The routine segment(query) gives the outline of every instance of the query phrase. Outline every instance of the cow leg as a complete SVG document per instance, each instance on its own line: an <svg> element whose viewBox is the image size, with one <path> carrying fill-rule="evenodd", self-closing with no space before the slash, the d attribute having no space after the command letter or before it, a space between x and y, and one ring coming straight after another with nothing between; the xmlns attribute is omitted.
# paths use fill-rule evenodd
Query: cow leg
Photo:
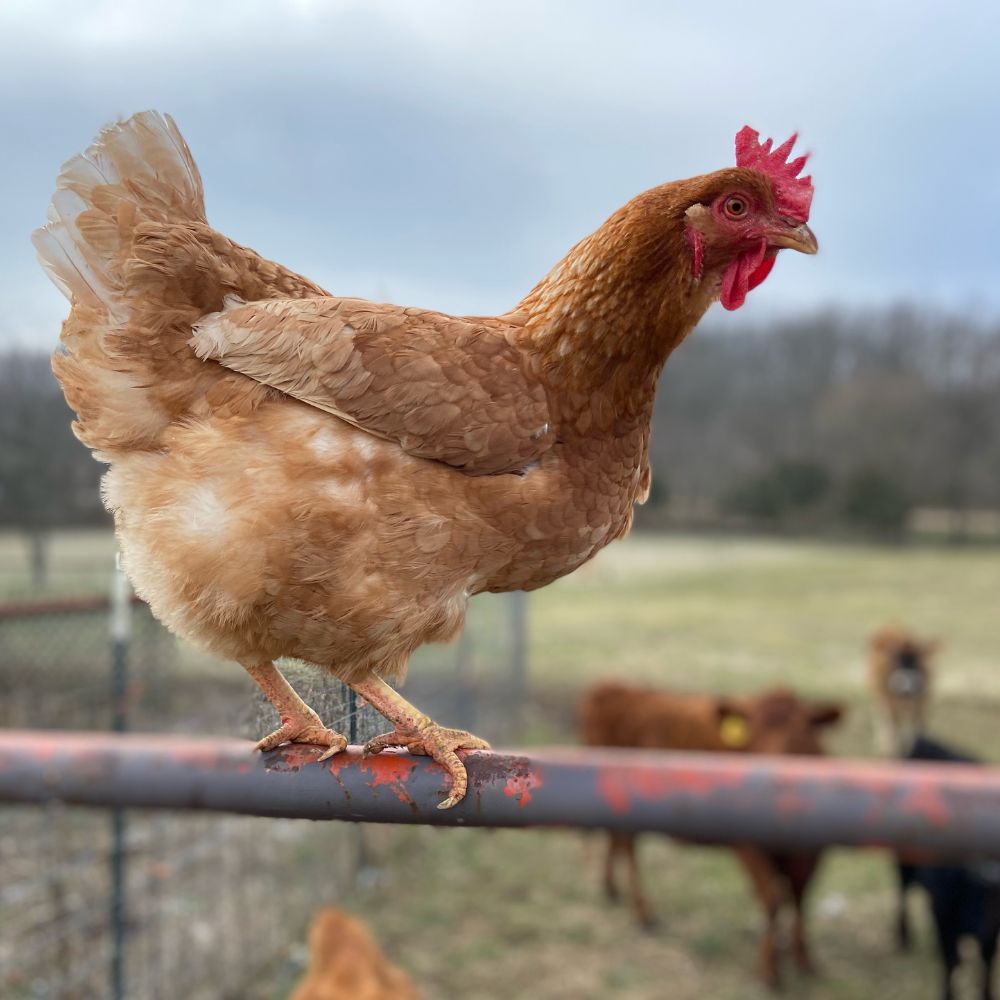
<svg viewBox="0 0 1000 1000"><path fill-rule="evenodd" d="M604 888L607 899L615 903L620 899L618 889L615 879L615 862L621 846L621 840L624 835L615 833L610 833L607 838L607 848L604 860Z"/></svg>
<svg viewBox="0 0 1000 1000"><path fill-rule="evenodd" d="M995 886L986 891L983 917L979 935L979 943L983 961L982 1000L994 1000L993 974L1000 933L1000 892Z"/></svg>
<svg viewBox="0 0 1000 1000"><path fill-rule="evenodd" d="M943 975L941 1000L953 1000L953 978L960 959L959 953L958 916L953 907L932 898L932 909L938 941L940 957L943 965Z"/></svg>
<svg viewBox="0 0 1000 1000"><path fill-rule="evenodd" d="M995 933L991 940L981 942L981 947L983 959L982 976L982 1000L994 1000L995 994L993 988L993 972L997 948L997 938Z"/></svg>
<svg viewBox="0 0 1000 1000"><path fill-rule="evenodd" d="M809 974L815 974L816 970L808 945L805 924L804 900L806 891L817 867L819 859L818 855L791 855L786 861L786 866L794 911L794 919L792 944L794 957L800 970Z"/></svg>
<svg viewBox="0 0 1000 1000"><path fill-rule="evenodd" d="M909 952L912 947L912 938L907 909L907 891L914 882L916 870L914 866L897 861L896 865L898 880L896 920L896 942L898 950L902 952Z"/></svg>
<svg viewBox="0 0 1000 1000"><path fill-rule="evenodd" d="M622 837L622 843L628 866L630 896L634 912L639 922L644 929L651 930L657 926L657 919L641 888L637 857L637 836L625 833Z"/></svg>
<svg viewBox="0 0 1000 1000"><path fill-rule="evenodd" d="M778 921L784 894L784 886L772 858L758 849L749 847L735 848L737 855L748 875L765 914L765 927L760 941L759 970L760 978L772 990L778 990L781 984L778 956Z"/></svg>

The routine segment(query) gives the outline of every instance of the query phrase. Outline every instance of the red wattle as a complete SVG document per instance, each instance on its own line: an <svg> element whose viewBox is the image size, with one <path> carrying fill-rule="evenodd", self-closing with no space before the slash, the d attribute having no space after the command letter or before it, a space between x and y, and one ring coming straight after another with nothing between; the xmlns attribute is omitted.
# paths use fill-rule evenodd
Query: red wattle
<svg viewBox="0 0 1000 1000"><path fill-rule="evenodd" d="M736 310L743 305L746 295L746 285L740 286L739 271L740 265L737 259L724 272L721 288L720 301L724 308L730 311Z"/></svg>
<svg viewBox="0 0 1000 1000"><path fill-rule="evenodd" d="M720 298L723 307L731 311L743 306L748 291L758 285L766 278L774 264L774 254L768 255L767 241L762 239L754 250L739 255L729 266L723 274Z"/></svg>
<svg viewBox="0 0 1000 1000"><path fill-rule="evenodd" d="M763 261L760 265L750 276L748 286L748 290L752 290L762 283L767 278L775 263L777 254L774 252L770 252L765 257Z"/></svg>

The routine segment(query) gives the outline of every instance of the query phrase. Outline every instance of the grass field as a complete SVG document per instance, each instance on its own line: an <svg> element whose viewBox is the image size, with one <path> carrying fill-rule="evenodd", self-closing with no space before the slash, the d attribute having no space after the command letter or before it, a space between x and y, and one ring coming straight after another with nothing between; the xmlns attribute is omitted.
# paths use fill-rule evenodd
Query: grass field
<svg viewBox="0 0 1000 1000"><path fill-rule="evenodd" d="M109 593L116 549L115 539L109 530L95 529L61 531L53 534L50 541L50 568L46 587L40 592L32 586L26 537L21 533L10 531L0 531L0 600L15 600L45 597L84 596Z"/></svg>
<svg viewBox="0 0 1000 1000"><path fill-rule="evenodd" d="M752 688L780 680L823 694L858 693L863 681L862 646L867 633L893 619L944 639L941 679L945 693L984 690L1000 698L1000 671L994 670L1000 651L994 609L1000 593L1000 549L898 548L732 539L676 539L637 535L604 551L592 563L532 597L532 671L538 682L579 682L611 674L694 687Z"/></svg>
<svg viewBox="0 0 1000 1000"><path fill-rule="evenodd" d="M845 700L848 719L828 744L836 754L864 755L871 753L871 717L864 686L863 645L867 633L885 621L896 620L942 639L932 729L994 759L1000 759L1000 635L995 624L1000 588L1000 553L995 549L875 548L761 540L632 537L577 573L530 598L530 662L535 696L529 713L531 742L571 740L574 701L587 682L606 676L628 677L684 689L747 691L778 682L813 695ZM349 900L323 900L353 909L369 921L391 955L419 981L429 1000L584 1000L588 998L752 1000L766 995L753 980L759 915L735 863L725 850L685 847L651 835L641 845L649 892L663 920L655 935L637 931L624 907L608 907L598 889L599 837L576 833L372 828L369 833L379 877ZM892 873L883 854L831 850L812 897L812 939L822 976L806 983L789 971L788 995L815 1000L936 997L937 976L928 921L913 899L921 933L917 955L902 959L891 950ZM76 534L56 542L52 591L103 590L114 547L104 535ZM17 540L0 536L0 595L23 595L27 578ZM283 998L289 979L285 976L272 995Z"/></svg>
<svg viewBox="0 0 1000 1000"><path fill-rule="evenodd" d="M994 759L1000 759L1000 640L994 606L1000 591L1000 554L995 550L876 548L749 540L669 539L634 536L576 574L531 597L531 668L536 691L543 695L533 717L536 738L566 739L576 693L590 680L613 674L685 689L752 690L775 682L848 703L848 721L829 742L832 751L857 756L871 753L872 723L864 685L863 644L868 631L891 619L943 638L933 729ZM685 847L649 834L640 847L649 889L663 922L655 935L638 932L624 907L606 905L599 890L599 839L566 832L376 831L391 853L412 858L411 864L390 867L395 881L373 889L360 906L394 956L418 978L431 998L566 1000L580 998L749 1000L767 995L753 979L760 916L733 858L725 850ZM920 929L918 954L900 958L892 949L893 874L883 853L830 851L812 894L812 939L822 975L814 981L802 981L789 969L788 995L816 1000L937 997L938 977L929 922L917 898L911 901Z"/></svg>

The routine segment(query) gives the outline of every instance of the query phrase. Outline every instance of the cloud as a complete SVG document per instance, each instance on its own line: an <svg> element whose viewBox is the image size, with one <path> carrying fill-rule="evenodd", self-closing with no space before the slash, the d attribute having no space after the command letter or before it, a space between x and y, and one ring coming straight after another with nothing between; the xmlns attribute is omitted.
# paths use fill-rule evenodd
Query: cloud
<svg viewBox="0 0 1000 1000"><path fill-rule="evenodd" d="M817 303L929 298L958 304L972 297L1000 309L993 244L1000 222L1000 193L990 179L1000 148L995 126L1000 79L992 43L1000 26L1000 8L982 1L952 14L937 5L852 3L814 10L800 3L691 5L573 3L368 0L158 4L103 1L96 3L7 3L0 14L0 129L7 140L0 164L0 296L6 307L0 338L51 344L65 306L34 264L26 235L42 220L59 162L81 149L105 121L148 106L170 111L182 126L205 177L210 218L220 229L335 290L458 311L495 312L515 302L569 246L629 197L650 185L731 163L733 134L745 122L782 137L796 127L813 150L817 195L813 219L824 250L819 258L786 260L746 307L761 314Z"/></svg>

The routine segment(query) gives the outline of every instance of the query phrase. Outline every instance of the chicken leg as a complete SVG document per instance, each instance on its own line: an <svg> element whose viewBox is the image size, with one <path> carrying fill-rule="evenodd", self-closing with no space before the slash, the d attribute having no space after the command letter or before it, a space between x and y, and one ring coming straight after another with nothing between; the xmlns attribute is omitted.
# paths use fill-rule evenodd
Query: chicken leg
<svg viewBox="0 0 1000 1000"><path fill-rule="evenodd" d="M272 662L261 664L242 664L277 711L281 720L281 726L257 742L254 749L263 751L272 749L284 743L291 742L320 745L328 748L319 759L324 760L343 750L347 745L347 739L341 734L324 726L318 715L299 696Z"/></svg>
<svg viewBox="0 0 1000 1000"><path fill-rule="evenodd" d="M450 808L462 800L466 794L468 782L466 768L455 751L491 749L487 742L464 731L441 727L399 695L394 689L376 676L349 686L395 726L393 731L373 738L364 747L364 755L373 755L391 747L404 747L411 753L427 755L443 766L452 777L451 794L437 805L439 809Z"/></svg>

